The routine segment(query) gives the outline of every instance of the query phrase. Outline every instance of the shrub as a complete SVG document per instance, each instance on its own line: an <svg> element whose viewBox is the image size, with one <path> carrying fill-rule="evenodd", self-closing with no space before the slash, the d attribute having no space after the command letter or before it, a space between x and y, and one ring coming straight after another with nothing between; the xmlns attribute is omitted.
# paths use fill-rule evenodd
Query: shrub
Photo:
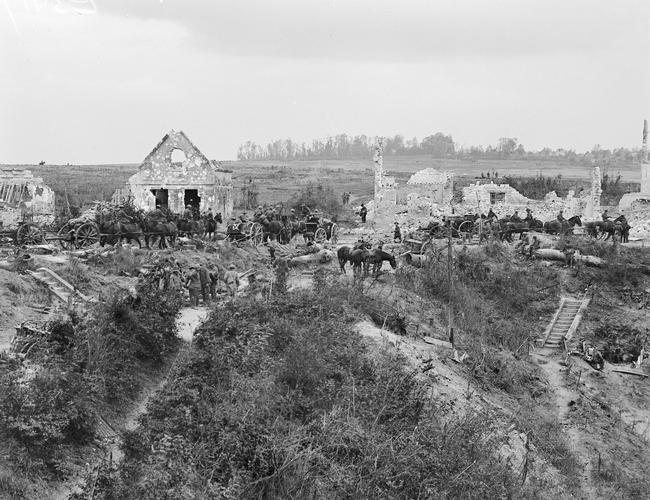
<svg viewBox="0 0 650 500"><path fill-rule="evenodd" d="M336 194L331 186L325 186L321 184L314 185L310 183L305 186L305 188L294 197L289 204L298 211L303 204L312 209L319 209L330 217L338 217L342 212L342 207L340 197Z"/></svg>

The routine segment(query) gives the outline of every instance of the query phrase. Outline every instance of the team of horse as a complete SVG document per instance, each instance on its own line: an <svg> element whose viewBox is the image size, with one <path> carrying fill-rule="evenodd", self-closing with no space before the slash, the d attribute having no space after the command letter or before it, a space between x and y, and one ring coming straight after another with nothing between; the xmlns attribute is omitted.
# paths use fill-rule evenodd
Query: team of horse
<svg viewBox="0 0 650 500"><path fill-rule="evenodd" d="M220 212L212 217L204 216L196 220L182 218L170 212L160 211L156 214L140 211L127 217L123 214L110 217L100 216L98 226L100 233L100 246L107 244L128 243L135 242L142 249L142 238L147 249L157 242L160 249L173 245L179 236L207 239L213 239L216 232L217 224L222 222L222 217Z"/></svg>
<svg viewBox="0 0 650 500"><path fill-rule="evenodd" d="M347 246L342 246L337 249L337 255L340 267L342 273L346 273L345 265L349 262L352 266L354 276L360 276L363 271L363 275L368 275L371 264L372 266L372 276L378 276L384 261L388 261L393 269L396 269L397 265L395 256L380 249L372 249L370 244L366 244L359 248Z"/></svg>

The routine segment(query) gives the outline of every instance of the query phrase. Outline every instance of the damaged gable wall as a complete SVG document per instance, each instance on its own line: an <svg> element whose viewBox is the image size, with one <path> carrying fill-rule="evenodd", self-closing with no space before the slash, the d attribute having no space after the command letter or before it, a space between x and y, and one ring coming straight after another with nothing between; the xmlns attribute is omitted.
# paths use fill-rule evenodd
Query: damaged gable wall
<svg viewBox="0 0 650 500"><path fill-rule="evenodd" d="M129 179L129 195L137 207L146 210L153 210L157 204L152 190L163 189L168 191L168 208L175 213L180 213L184 210L186 190L196 189L200 198L200 211L204 212L211 208L214 213L221 212L224 217L229 217L233 209L231 172L220 169L203 154L194 145L182 131L176 132L172 129L160 142L143 161L138 172ZM185 157L179 162L172 162L173 150L181 150Z"/></svg>
<svg viewBox="0 0 650 500"><path fill-rule="evenodd" d="M28 170L0 170L0 223L4 229L15 229L21 222L30 220L39 225L46 225L54 222L55 214L55 198L54 191L45 185L42 178L36 177Z"/></svg>

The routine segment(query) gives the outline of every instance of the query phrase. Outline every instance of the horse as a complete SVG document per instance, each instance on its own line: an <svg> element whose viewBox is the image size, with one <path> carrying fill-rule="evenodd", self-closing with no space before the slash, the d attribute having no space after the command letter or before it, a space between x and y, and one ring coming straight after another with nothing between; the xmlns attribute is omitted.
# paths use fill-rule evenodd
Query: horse
<svg viewBox="0 0 650 500"><path fill-rule="evenodd" d="M130 244L132 240L136 240L140 249L142 246L140 238L143 234L140 225L133 223L124 223L117 221L99 223L100 237L100 246L104 246L105 243L112 244L121 243L125 240Z"/></svg>
<svg viewBox="0 0 650 500"><path fill-rule="evenodd" d="M183 218L179 218L176 222L177 229L179 233L183 234L188 237L203 237L205 233L205 226L202 220L192 220Z"/></svg>
<svg viewBox="0 0 650 500"><path fill-rule="evenodd" d="M574 225L582 226L580 216L576 215L561 223L557 220L553 221L549 221L544 224L543 228L545 233L550 234L556 234L561 235L572 234Z"/></svg>
<svg viewBox="0 0 650 500"><path fill-rule="evenodd" d="M158 246L160 249L167 248L166 238L169 238L169 242L173 245L178 235L178 230L176 224L173 222L168 222L163 220L144 217L141 221L141 226L145 234L145 244L147 249L151 249L149 241L158 237L159 239Z"/></svg>
<svg viewBox="0 0 650 500"><path fill-rule="evenodd" d="M287 243L286 238L286 232L284 224L280 221L276 220L270 220L264 216L257 221L262 225L263 229L263 241L277 241L281 243Z"/></svg>
<svg viewBox="0 0 650 500"><path fill-rule="evenodd" d="M624 215L622 215L611 221L604 221L600 223L601 235L601 239L607 240L618 235L623 243L628 241L630 227Z"/></svg>
<svg viewBox="0 0 650 500"><path fill-rule="evenodd" d="M368 260L370 253L366 248L359 248L351 250L348 257L348 261L352 264L353 268L353 274L357 277L361 272L363 268L364 275L367 275L369 267Z"/></svg>
<svg viewBox="0 0 650 500"><path fill-rule="evenodd" d="M349 260L352 249L350 246L342 246L337 249L337 255L340 267L342 273L346 273L345 265Z"/></svg>
<svg viewBox="0 0 650 500"><path fill-rule="evenodd" d="M397 266L395 257L389 253L379 249L376 249L369 252L367 259L368 264L373 264L373 276L378 276L384 261L388 261L393 269L396 269Z"/></svg>
<svg viewBox="0 0 650 500"><path fill-rule="evenodd" d="M217 229L217 224L223 222L221 213L219 212L212 217L205 216L203 220L205 230L204 234L206 238L211 240L214 239L215 234Z"/></svg>

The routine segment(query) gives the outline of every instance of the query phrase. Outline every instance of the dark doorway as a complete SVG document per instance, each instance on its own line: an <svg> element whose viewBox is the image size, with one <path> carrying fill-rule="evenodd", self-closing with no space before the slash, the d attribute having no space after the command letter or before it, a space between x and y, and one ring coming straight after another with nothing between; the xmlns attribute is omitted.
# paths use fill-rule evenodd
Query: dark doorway
<svg viewBox="0 0 650 500"><path fill-rule="evenodd" d="M151 191L154 195L156 200L155 201L155 208L168 209L168 198L169 194L167 189L151 189Z"/></svg>
<svg viewBox="0 0 650 500"><path fill-rule="evenodd" d="M199 212L201 198L198 194L198 189L186 189L184 197L184 206L190 205L195 213L198 214Z"/></svg>

